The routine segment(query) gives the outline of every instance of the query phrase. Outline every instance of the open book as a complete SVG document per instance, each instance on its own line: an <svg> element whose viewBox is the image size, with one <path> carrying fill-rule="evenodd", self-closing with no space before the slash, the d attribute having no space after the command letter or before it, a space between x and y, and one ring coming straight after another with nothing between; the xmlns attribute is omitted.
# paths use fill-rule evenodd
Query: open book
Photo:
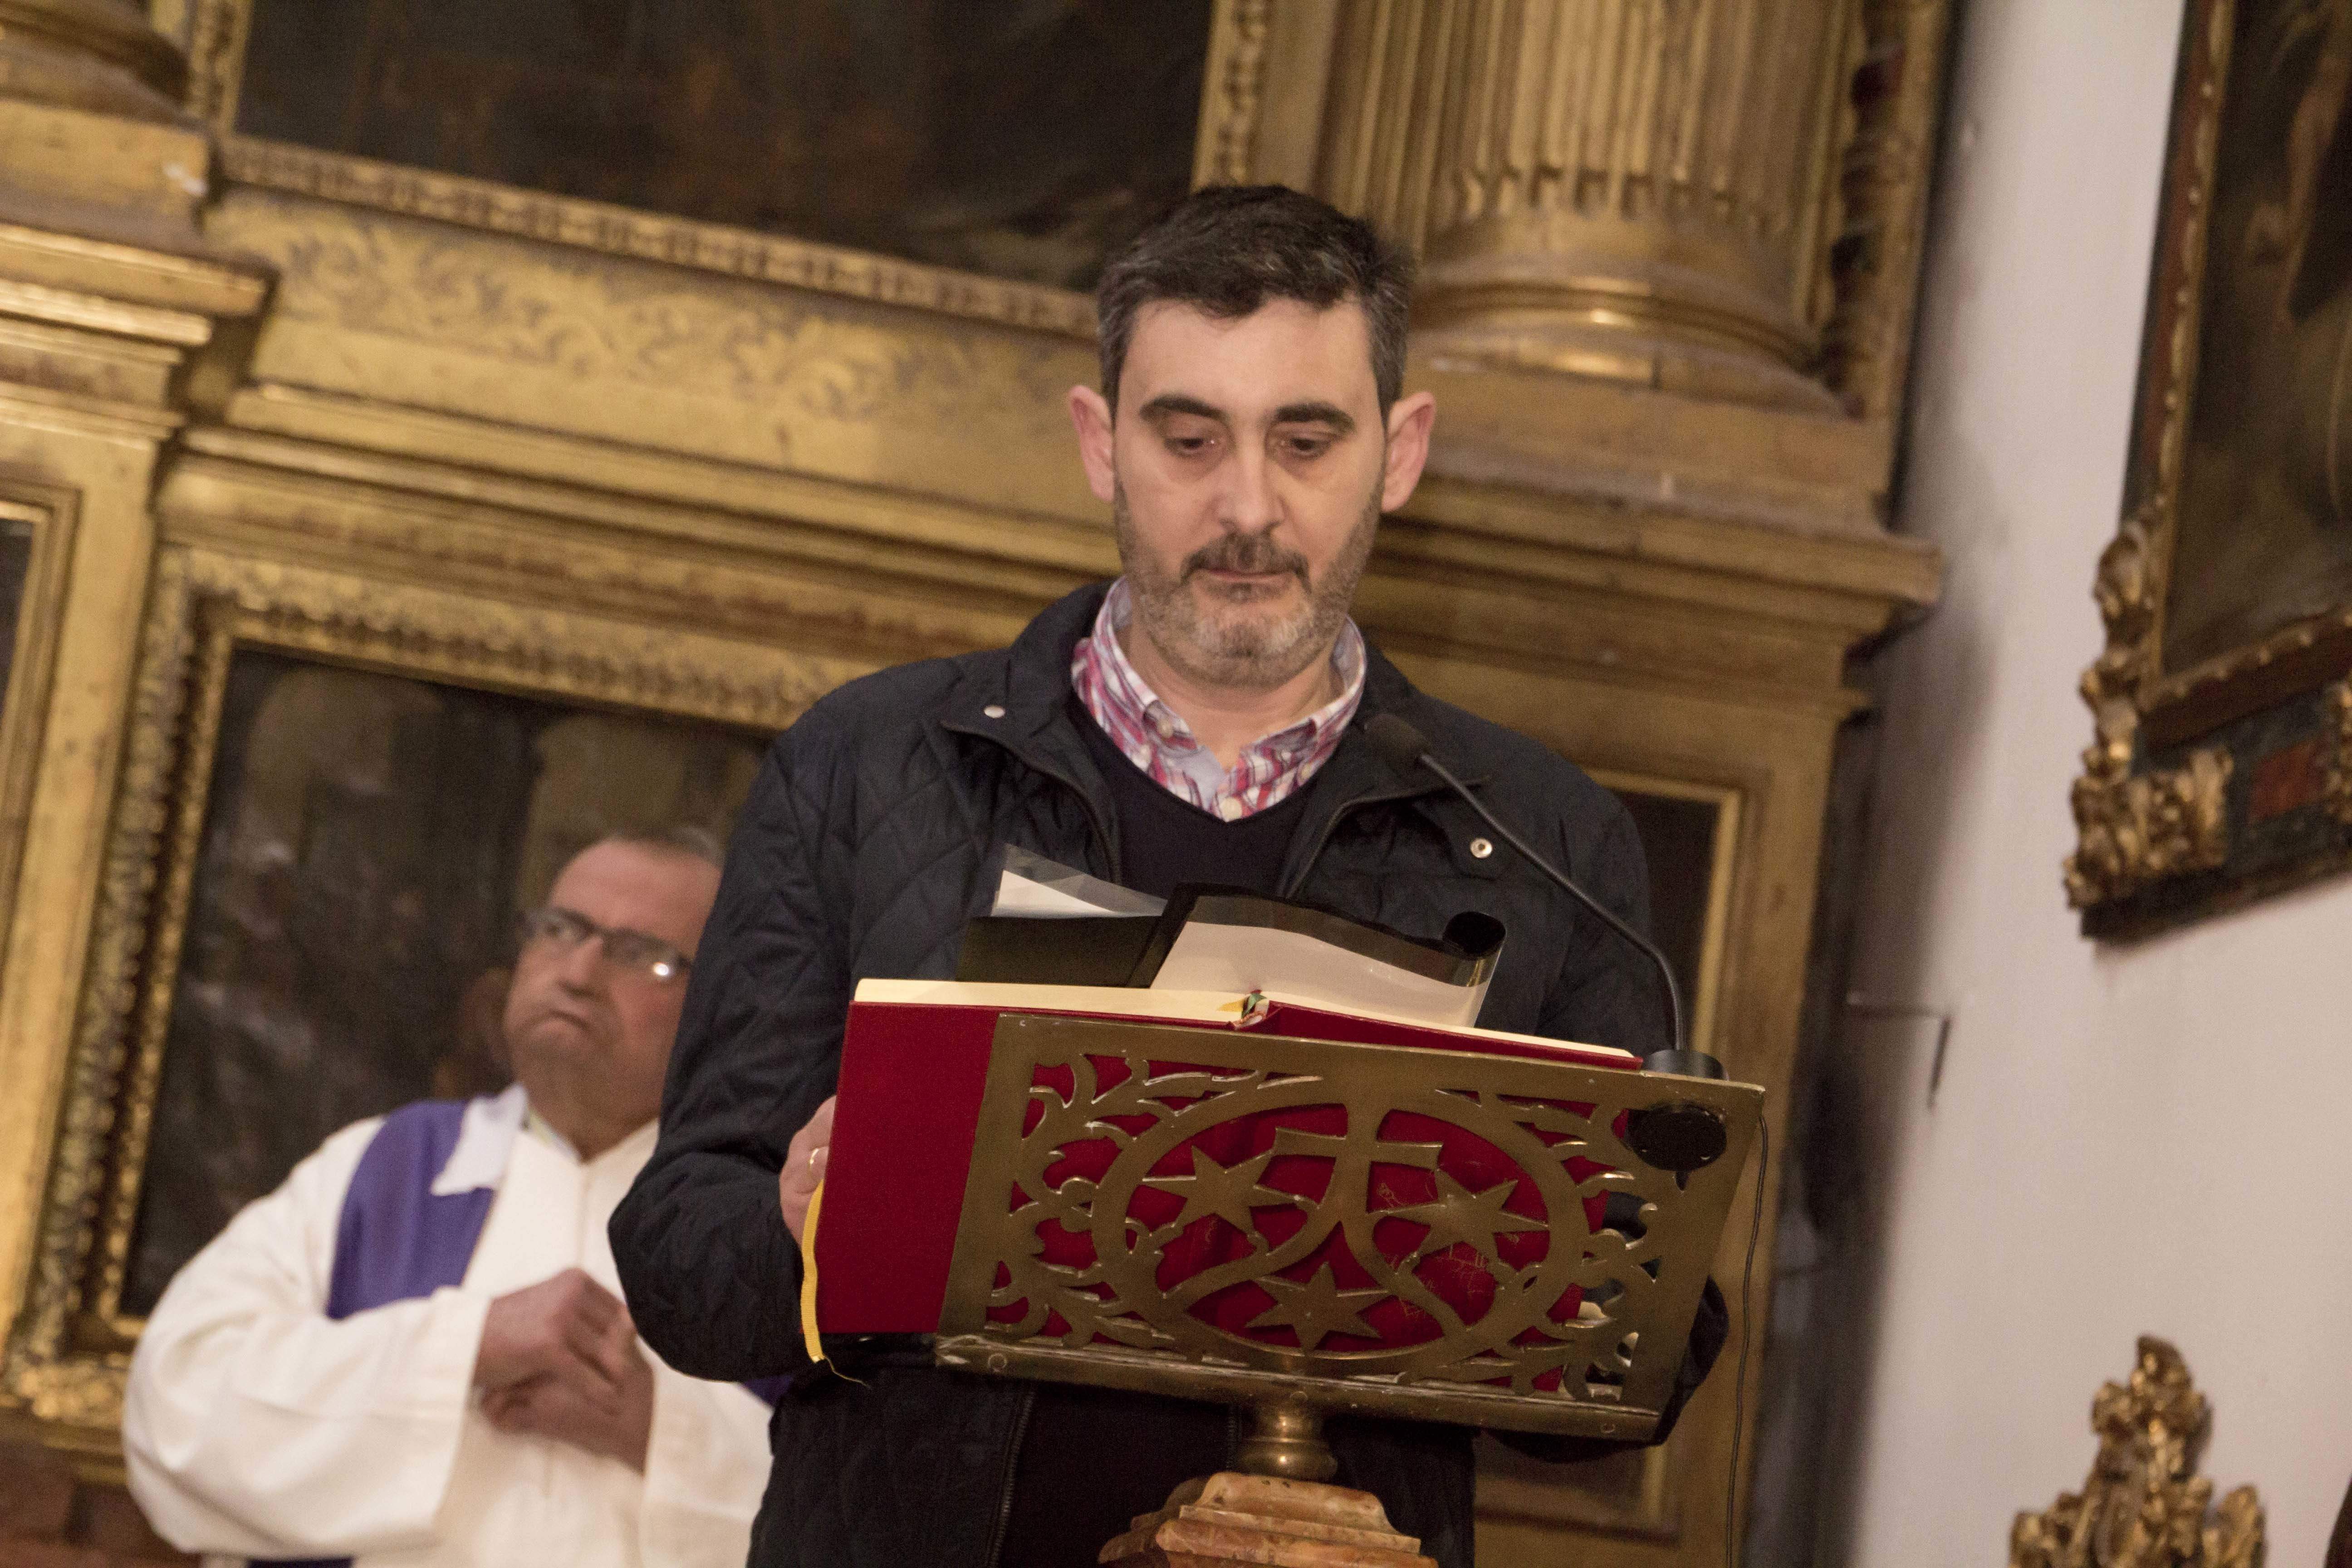
<svg viewBox="0 0 2352 1568"><path fill-rule="evenodd" d="M1506 934L1500 921L1476 910L1458 914L1436 941L1421 940L1307 904L1234 889L1187 883L1166 901L1116 886L1017 847L1006 847L993 910L967 926L957 969L960 981L1142 988L1163 992L1278 993L1291 999L1455 1026L1475 1024L1494 974Z"/></svg>

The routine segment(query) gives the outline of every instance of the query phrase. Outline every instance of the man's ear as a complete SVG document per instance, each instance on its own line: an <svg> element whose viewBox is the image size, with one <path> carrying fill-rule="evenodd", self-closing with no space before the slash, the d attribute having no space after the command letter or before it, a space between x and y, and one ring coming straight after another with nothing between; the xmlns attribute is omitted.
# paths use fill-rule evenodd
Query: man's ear
<svg viewBox="0 0 2352 1568"><path fill-rule="evenodd" d="M1092 492L1105 504L1112 502L1116 491L1112 414L1104 397L1093 388L1081 384L1071 387L1066 399L1077 439L1079 453Z"/></svg>
<svg viewBox="0 0 2352 1568"><path fill-rule="evenodd" d="M1402 508L1412 494L1426 463L1435 409L1434 395L1425 392L1401 399L1391 406L1387 422L1387 446L1381 504L1382 512L1393 512Z"/></svg>

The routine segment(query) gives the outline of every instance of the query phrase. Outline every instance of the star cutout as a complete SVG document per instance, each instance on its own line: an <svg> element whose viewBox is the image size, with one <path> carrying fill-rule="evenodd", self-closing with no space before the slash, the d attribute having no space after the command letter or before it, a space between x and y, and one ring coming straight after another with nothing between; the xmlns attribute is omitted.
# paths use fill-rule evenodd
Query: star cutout
<svg viewBox="0 0 2352 1568"><path fill-rule="evenodd" d="M1296 1196L1256 1184L1274 1154L1272 1149L1228 1167L1221 1166L1197 1144L1192 1147L1193 1173L1191 1176L1145 1177L1142 1184L1183 1198L1183 1206L1174 1224L1180 1231L1205 1215L1222 1217L1245 1235L1255 1235L1251 1207L1295 1204Z"/></svg>
<svg viewBox="0 0 2352 1568"><path fill-rule="evenodd" d="M1430 1228L1413 1255L1417 1258L1442 1252L1456 1244L1467 1242L1486 1258L1500 1259L1496 1239L1497 1233L1544 1229L1544 1223L1505 1212L1504 1206L1517 1186L1517 1178L1510 1179L1475 1195L1442 1169L1435 1173L1440 1195L1433 1203L1386 1211L1384 1215L1423 1223Z"/></svg>
<svg viewBox="0 0 2352 1568"><path fill-rule="evenodd" d="M1326 1263L1304 1284L1276 1276L1266 1276L1255 1281L1275 1298L1275 1305L1245 1326L1252 1329L1286 1326L1295 1329L1302 1350L1313 1352L1327 1335L1337 1332L1377 1340L1379 1334L1359 1316L1361 1309L1385 1299L1389 1292L1378 1289L1341 1290L1336 1287L1330 1264Z"/></svg>

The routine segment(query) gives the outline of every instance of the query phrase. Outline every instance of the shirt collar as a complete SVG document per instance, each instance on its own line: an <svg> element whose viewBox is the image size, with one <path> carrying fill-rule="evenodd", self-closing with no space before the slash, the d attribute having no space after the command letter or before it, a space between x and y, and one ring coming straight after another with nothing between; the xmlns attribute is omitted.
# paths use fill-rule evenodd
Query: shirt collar
<svg viewBox="0 0 2352 1568"><path fill-rule="evenodd" d="M1092 709L1098 700L1109 712L1096 710L1095 717L1111 734L1138 729L1160 746L1186 751L1199 745L1184 719L1158 696L1129 659L1119 634L1133 617L1132 592L1124 575L1112 584L1097 611L1089 640L1099 680L1079 688ZM1368 663L1365 640L1351 617L1344 621L1331 655L1331 664L1340 678L1341 690L1333 700L1304 717L1252 742L1251 749L1316 751L1337 729L1343 729L1361 702Z"/></svg>
<svg viewBox="0 0 2352 1568"><path fill-rule="evenodd" d="M650 1121L592 1160L583 1162L572 1145L530 1106L525 1090L519 1082L497 1095L474 1099L464 1108L457 1143L428 1189L436 1196L500 1186L517 1139L525 1136L561 1155L567 1163L588 1170L648 1158L657 1135L657 1121Z"/></svg>

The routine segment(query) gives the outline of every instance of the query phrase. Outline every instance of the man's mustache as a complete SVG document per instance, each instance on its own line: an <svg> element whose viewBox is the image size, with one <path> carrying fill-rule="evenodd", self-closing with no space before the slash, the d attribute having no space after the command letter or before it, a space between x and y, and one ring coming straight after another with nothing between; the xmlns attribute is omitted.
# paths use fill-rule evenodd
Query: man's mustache
<svg viewBox="0 0 2352 1568"><path fill-rule="evenodd" d="M1190 554L1182 564L1180 583L1204 570L1250 574L1269 574L1286 573L1296 576L1304 585L1309 583L1308 563L1303 555L1280 546L1263 534L1231 534Z"/></svg>

